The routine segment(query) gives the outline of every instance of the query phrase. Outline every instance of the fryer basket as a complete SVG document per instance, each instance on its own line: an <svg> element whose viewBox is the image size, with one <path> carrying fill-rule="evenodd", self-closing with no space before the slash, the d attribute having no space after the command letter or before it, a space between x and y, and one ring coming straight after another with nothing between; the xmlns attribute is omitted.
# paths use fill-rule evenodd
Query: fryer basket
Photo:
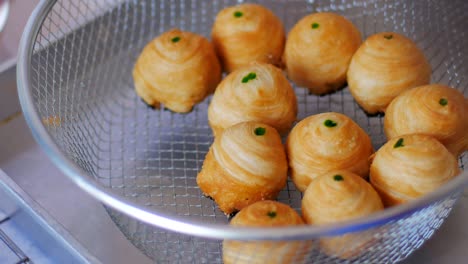
<svg viewBox="0 0 468 264"><path fill-rule="evenodd" d="M228 220L212 201L202 196L195 180L213 138L207 122L207 110L211 97L198 104L189 114L176 114L162 108L155 110L147 107L135 93L131 73L135 60L146 43L163 32L175 27L209 36L216 13L223 8L243 1L213 1L191 0L162 1L150 0L48 0L40 3L28 23L21 43L18 64L18 84L21 103L27 121L36 139L53 161L77 184L104 204L113 220L132 243L157 262L218 263L222 261L221 243L222 239L312 241L314 245L303 252L297 252L297 261L320 263L394 263L404 259L431 237L446 218L468 180L466 172L438 190L412 203L392 208L366 218L320 227L274 228L270 229L252 228L247 230L228 226ZM268 7L280 17L287 31L302 17L310 13L327 11L340 13L352 21L361 31L364 38L376 32L395 31L410 37L422 48L433 69L432 82L447 84L468 95L468 38L465 33L468 26L468 2L461 0L452 1L320 0L261 0L256 2ZM309 115L330 111L344 113L358 123L371 137L375 150L385 142L382 116L367 116L353 99L348 88L326 96L309 95L306 89L295 88L299 110L298 121ZM363 246L361 255L343 260L336 255L329 256L320 251L319 244L324 238L340 236L349 233L370 234L372 242ZM301 194L289 180L286 187L277 199L300 211ZM228 253L238 256L240 262L244 256L255 260L255 252L246 249ZM336 246L345 253L351 245L344 243ZM460 157L461 169L467 162L467 154Z"/></svg>

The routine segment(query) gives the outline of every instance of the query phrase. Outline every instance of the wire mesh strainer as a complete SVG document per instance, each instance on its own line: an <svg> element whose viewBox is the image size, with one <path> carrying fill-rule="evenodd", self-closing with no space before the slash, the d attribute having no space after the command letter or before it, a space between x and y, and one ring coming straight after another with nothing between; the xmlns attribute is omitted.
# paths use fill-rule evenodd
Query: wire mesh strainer
<svg viewBox="0 0 468 264"><path fill-rule="evenodd" d="M167 1L145 0L54 0L41 2L29 21L21 44L18 71L19 92L23 111L36 139L55 163L82 188L105 204L113 220L137 247L158 262L183 262L216 263L221 261L221 239L276 240L310 240L316 242L304 252L297 252L296 259L308 262L396 262L405 258L431 236L448 215L468 177L465 173L433 193L415 202L393 208L366 218L329 226L261 229L257 228L241 229L228 226L226 218L211 200L204 198L196 185L195 178L212 141L212 134L207 122L207 108L210 98L195 107L191 113L183 115L163 110L153 110L146 107L134 93L131 71L136 58L144 45L154 37L173 27L196 32L208 37L216 13L225 6L234 5L240 1L217 1L187 0ZM262 0L257 2L270 8L281 18L288 30L300 18L312 12L329 11L340 13L353 21L365 37L380 31L395 31L408 36L417 42L431 63L433 70L432 81L447 84L468 94L468 39L466 35L468 2L464 1L407 1L361 0L285 1ZM376 149L385 142L381 116L368 117L357 105L347 89L325 96L308 95L305 89L296 89L299 107L299 119L321 112L332 111L344 113L357 122L371 136ZM362 246L362 255L346 260L326 255L319 250L319 239L341 235L350 232L372 237L371 243ZM299 211L301 195L289 181L287 186L280 194L278 200L289 204ZM232 253L241 262L245 256L256 258L255 251L241 250ZM344 252L353 247L348 242L335 246ZM459 159L462 170L467 161L466 154Z"/></svg>

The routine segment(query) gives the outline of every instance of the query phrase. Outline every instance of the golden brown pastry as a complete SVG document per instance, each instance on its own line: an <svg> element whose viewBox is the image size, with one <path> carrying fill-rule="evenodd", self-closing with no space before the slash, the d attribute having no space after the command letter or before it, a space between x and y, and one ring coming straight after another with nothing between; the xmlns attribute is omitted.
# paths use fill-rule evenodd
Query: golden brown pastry
<svg viewBox="0 0 468 264"><path fill-rule="evenodd" d="M394 138L406 134L419 133L431 135L437 139L447 147L447 149L457 156L468 149L468 104L462 93L454 89L444 85L436 84L422 86L409 90L396 97L390 104L387 109L384 120L384 130L388 138Z"/></svg>
<svg viewBox="0 0 468 264"><path fill-rule="evenodd" d="M231 214L257 201L275 199L280 190L285 186L287 177L287 160L280 136L273 127L259 122L243 122L228 128L215 139L204 161L202 169L197 177L197 183L204 194L212 198L225 214Z"/></svg>
<svg viewBox="0 0 468 264"><path fill-rule="evenodd" d="M308 241L265 241L251 242L245 241L225 240L223 243L223 260L225 264L236 263L288 263L297 263L303 261L312 246L312 242ZM303 225L304 223L300 216L291 208L287 205L274 201L260 201L248 206L243 209L231 220L230 224L234 226L251 227L275 227L286 226Z"/></svg>
<svg viewBox="0 0 468 264"><path fill-rule="evenodd" d="M379 193L386 207L404 203L412 200L431 192L451 179L459 173L458 164L456 158L437 140L431 136L419 134L411 134L393 138L390 140L377 151L370 168L370 182Z"/></svg>
<svg viewBox="0 0 468 264"><path fill-rule="evenodd" d="M215 20L212 31L212 38L216 51L219 56L225 71L230 72L254 62L258 62L267 63L279 66L281 61L281 57L283 53L285 38L284 28L280 19L273 14L270 10L257 4L241 4L239 5L226 8L219 12Z"/></svg>
<svg viewBox="0 0 468 264"><path fill-rule="evenodd" d="M190 32L185 32L178 29L173 29L157 37L147 44L139 56L133 70L133 77L137 94L150 106L157 107L162 103L169 109L175 112L190 112L193 106L203 100L208 94L212 93L221 79L221 68L213 47L208 40L201 36Z"/></svg>
<svg viewBox="0 0 468 264"><path fill-rule="evenodd" d="M218 86L213 97L208 110L208 120L215 136L224 129L235 124L246 121L256 121L265 123L274 127L282 134L287 133L296 119L297 111L297 100L293 89L288 81L279 69L269 64L259 64L255 63L251 65L235 71L228 75Z"/></svg>
<svg viewBox="0 0 468 264"><path fill-rule="evenodd" d="M402 35L392 32L383 32L371 36L361 45L352 58L347 75L347 79L350 91L355 99L362 108L371 115L380 112L384 112L389 103L398 95L405 90L422 85L429 84L431 75L431 67L423 53L413 41Z"/></svg>
<svg viewBox="0 0 468 264"><path fill-rule="evenodd" d="M358 175L348 171L338 170L336 171L330 171L316 178L306 189L302 202L302 211L304 219L308 224L320 225L325 224L335 223L367 216L371 214L384 209L383 204L379 196L372 186ZM365 232L359 232L361 233L349 234L337 237L321 239L320 244L321 248L326 254L343 258L352 258L362 254L366 247L371 243L375 242L371 235Z"/></svg>
<svg viewBox="0 0 468 264"><path fill-rule="evenodd" d="M361 43L361 35L358 29L348 20L343 16L333 13L314 13L303 18L295 25L289 33L287 39L283 58L288 76L293 81L298 85L309 89L310 92L316 94L323 94L331 92L343 87L346 82L346 74L351 58Z"/></svg>
<svg viewBox="0 0 468 264"><path fill-rule="evenodd" d="M311 116L306 118L298 123L292 130L287 139L286 147L292 179L298 189L303 192L312 180L318 176L328 171L341 169L351 171L363 177L368 176L370 162L369 158L373 152L373 148L369 136L350 118L342 114L331 112Z"/></svg>

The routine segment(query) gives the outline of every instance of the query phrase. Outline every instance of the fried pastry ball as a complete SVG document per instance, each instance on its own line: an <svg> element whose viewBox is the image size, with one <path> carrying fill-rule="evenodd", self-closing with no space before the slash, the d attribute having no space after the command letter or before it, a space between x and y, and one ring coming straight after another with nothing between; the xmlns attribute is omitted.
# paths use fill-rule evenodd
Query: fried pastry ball
<svg viewBox="0 0 468 264"><path fill-rule="evenodd" d="M296 119L297 113L297 100L293 89L281 70L269 64L261 64L255 63L251 65L235 71L228 75L218 86L213 97L208 110L208 120L215 136L228 127L241 122L252 121L263 122L277 129L279 133L283 135L287 133Z"/></svg>
<svg viewBox="0 0 468 264"><path fill-rule="evenodd" d="M412 40L400 34L393 32L383 32L371 36L361 45L352 58L347 75L347 79L350 91L354 98L358 103L367 113L372 114L383 112L394 98L404 91L419 86L429 84L431 76L431 67L423 53Z"/></svg>
<svg viewBox="0 0 468 264"><path fill-rule="evenodd" d="M431 136L420 134L410 134L393 138L381 147L376 153L370 168L370 182L381 196L385 206L391 206L405 203L422 196L433 191L447 182L459 173L458 162L454 155L447 150L438 140Z"/></svg>
<svg viewBox="0 0 468 264"><path fill-rule="evenodd" d="M306 223L311 224L318 225L334 223L366 216L384 209L381 199L372 186L358 175L348 171L339 170L335 171L330 171L316 178L306 189L302 202L302 212ZM376 241L369 232L360 232L347 234L340 236L320 239L320 246L323 252L331 256L336 256L347 259L355 257L365 252L366 247Z"/></svg>
<svg viewBox="0 0 468 264"><path fill-rule="evenodd" d="M249 241L224 240L223 245L223 260L225 264L236 263L272 263L277 264L302 263L305 259L306 254L309 252L312 245L312 241L257 241L253 242ZM259 201L241 210L230 222L231 226L254 227L285 227L290 226L303 225L304 223L299 214L287 205L274 201Z"/></svg>
<svg viewBox="0 0 468 264"><path fill-rule="evenodd" d="M343 16L333 13L314 13L303 18L295 25L289 33L287 38L283 60L285 64L288 77L298 85L309 89L311 93L319 95L332 92L340 88L343 88L346 82L346 74L351 58L361 43L361 35L358 29L348 20Z"/></svg>
<svg viewBox="0 0 468 264"><path fill-rule="evenodd" d="M213 47L207 39L199 35L189 32L182 31L178 29L173 29L157 37L147 44L139 56L133 70L133 77L137 94L143 99L146 104L156 108L162 103L169 109L175 112L185 113L191 111L194 105L202 101L205 97L213 92L221 79L221 68Z"/></svg>
<svg viewBox="0 0 468 264"><path fill-rule="evenodd" d="M370 163L369 158L373 153L373 149L370 138L351 118L339 113L329 112L311 116L306 118L298 123L292 130L287 139L286 147L292 179L298 189L303 192L313 179L326 172L332 170L348 170L364 177L368 176Z"/></svg>
<svg viewBox="0 0 468 264"><path fill-rule="evenodd" d="M197 184L205 195L212 198L223 212L228 215L238 211L247 206L258 201L275 199L281 189L285 186L287 178L287 160L281 138L277 131L272 127L263 123L255 122L243 122L230 127L217 136L206 157L201 170L197 177Z"/></svg>
<svg viewBox="0 0 468 264"><path fill-rule="evenodd" d="M219 12L216 17L212 31L212 37L215 48L220 58L225 71L231 72L241 67L246 66L253 62L266 63L280 66L282 53L283 54L285 38L284 28L280 19L272 13L269 9L257 4L242 4L226 8Z"/></svg>
<svg viewBox="0 0 468 264"><path fill-rule="evenodd" d="M406 134L421 133L433 136L446 146L456 157L468 149L468 100L457 90L441 84L432 84L411 89L396 97L390 104L387 109L384 120L384 131L388 138L394 138Z"/></svg>

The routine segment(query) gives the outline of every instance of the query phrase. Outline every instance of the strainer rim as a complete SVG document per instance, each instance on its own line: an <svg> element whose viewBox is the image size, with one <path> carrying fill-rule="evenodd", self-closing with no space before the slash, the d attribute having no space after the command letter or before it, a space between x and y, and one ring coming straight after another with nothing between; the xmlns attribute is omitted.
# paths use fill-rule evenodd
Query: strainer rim
<svg viewBox="0 0 468 264"><path fill-rule="evenodd" d="M99 201L108 206L141 221L164 229L195 236L217 239L262 240L295 240L312 239L324 236L334 236L352 232L356 232L383 225L392 221L396 221L412 214L432 204L458 192L468 185L468 172L464 171L457 177L433 192L409 203L393 207L366 217L322 226L315 226L311 225L275 228L257 228L233 227L226 224L209 224L196 220L188 220L181 216L170 215L162 211L142 206L124 197L112 193L102 186L90 175L78 167L69 159L63 153L47 132L35 108L30 90L31 85L30 72L31 59L33 52L33 44L48 13L58 0L43 0L36 7L29 19L24 31L19 47L17 70L17 83L20 102L25 119L37 143L58 168L82 189Z"/></svg>

